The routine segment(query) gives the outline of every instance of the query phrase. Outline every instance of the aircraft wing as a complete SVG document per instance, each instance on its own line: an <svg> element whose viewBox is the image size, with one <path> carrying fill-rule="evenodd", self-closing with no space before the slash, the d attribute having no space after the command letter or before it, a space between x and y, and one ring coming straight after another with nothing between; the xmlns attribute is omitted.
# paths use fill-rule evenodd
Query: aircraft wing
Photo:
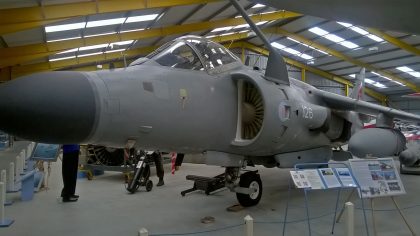
<svg viewBox="0 0 420 236"><path fill-rule="evenodd" d="M340 110L353 111L365 114L376 116L380 113L382 113L387 116L398 119L407 121L416 122L420 122L420 116L414 114L391 108L351 98L335 94L320 90L315 90L317 91L313 91L316 95L322 99L329 107L333 109Z"/></svg>
<svg viewBox="0 0 420 236"><path fill-rule="evenodd" d="M358 25L386 30L390 30L415 34L420 34L420 28L418 25L418 9L420 9L420 1L416 0L343 0L251 0L252 2L265 4L274 8L287 10L328 19L333 20L346 22Z"/></svg>

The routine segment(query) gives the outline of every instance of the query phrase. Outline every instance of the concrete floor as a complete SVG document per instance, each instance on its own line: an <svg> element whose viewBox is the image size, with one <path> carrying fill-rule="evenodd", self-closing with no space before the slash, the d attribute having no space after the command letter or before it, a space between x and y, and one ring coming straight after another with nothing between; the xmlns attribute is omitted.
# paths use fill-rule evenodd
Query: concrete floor
<svg viewBox="0 0 420 236"><path fill-rule="evenodd" d="M16 221L10 228L0 228L0 235L5 236L47 235L51 236L58 235L64 236L83 235L120 236L137 235L137 231L143 227L147 228L151 235L194 235L214 235L221 236L244 235L243 218L249 214L255 219L254 231L257 236L282 235L284 214L287 193L288 170L259 168L264 187L263 197L259 205L236 212L228 212L226 208L237 203L235 194L225 191L208 196L196 192L182 198L180 192L192 186L192 182L184 179L189 174L212 176L223 172L223 168L193 164L184 164L174 176L170 174L169 165L166 165L165 186L153 188L151 192L140 191L133 195L127 194L124 188L122 173L109 172L92 180L79 179L76 192L81 196L77 203L61 203L57 200L61 189L60 162L53 164L50 180L50 190L37 193L31 202L21 202L16 195L8 195L9 199L14 199L15 203L11 206L6 207L6 216ZM313 191L309 195L311 221L312 235L330 235L336 195L336 191ZM419 234L420 206L420 176L402 176L408 194L396 198L402 208L408 208L403 211L414 228ZM307 226L305 219L304 196L302 191L293 190L291 195L289 221L298 221L287 225L286 235L308 235ZM396 211L376 211L378 235L411 235ZM366 235L361 210L355 210L356 235ZM375 207L379 209L394 209L390 199L375 199ZM343 235L344 223L338 223L333 235ZM215 223L204 224L199 221L206 216L215 217ZM373 235L370 211L368 213L370 235ZM341 204L348 195L349 191L342 193ZM359 208L360 200L353 197L353 201ZM152 176L155 185L158 178Z"/></svg>

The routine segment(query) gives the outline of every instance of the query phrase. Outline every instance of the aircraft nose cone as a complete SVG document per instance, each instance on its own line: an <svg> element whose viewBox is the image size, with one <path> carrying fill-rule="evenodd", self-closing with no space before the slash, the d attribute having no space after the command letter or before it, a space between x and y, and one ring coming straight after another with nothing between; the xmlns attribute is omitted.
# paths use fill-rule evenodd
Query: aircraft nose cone
<svg viewBox="0 0 420 236"><path fill-rule="evenodd" d="M0 129L8 133L28 140L49 143L65 144L76 143L82 143L88 138L94 126L96 109L95 98L94 92L90 83L84 74L79 72L66 72L56 72L40 73L22 77L4 84L0 85Z"/></svg>

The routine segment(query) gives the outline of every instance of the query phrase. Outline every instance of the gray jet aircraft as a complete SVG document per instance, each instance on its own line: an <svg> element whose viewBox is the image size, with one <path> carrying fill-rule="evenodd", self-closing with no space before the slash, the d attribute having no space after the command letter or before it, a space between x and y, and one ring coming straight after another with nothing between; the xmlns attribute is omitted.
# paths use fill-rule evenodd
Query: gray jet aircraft
<svg viewBox="0 0 420 236"><path fill-rule="evenodd" d="M313 162L324 162L347 153L343 151L331 151L335 147L339 147L349 141L353 123L359 120L358 112L378 117L376 128L357 131L352 148L359 158L367 154L388 155L398 154L405 148L405 137L398 131L393 129L393 119L420 122L420 116L320 90L304 82L289 78L284 60L236 2L232 1L270 51L269 58L265 74L243 65L237 57L226 48L203 37L185 36L167 43L146 57L137 59L126 68L91 72L61 71L33 74L0 85L0 129L17 136L30 140L49 143L81 143L101 145L119 148L135 146L144 149L190 153L205 153L207 164L225 167L226 186L237 194L238 201L245 206L257 205L262 195L262 183L258 173L250 171L242 173L247 166L260 165L275 167L289 168L298 163Z"/></svg>

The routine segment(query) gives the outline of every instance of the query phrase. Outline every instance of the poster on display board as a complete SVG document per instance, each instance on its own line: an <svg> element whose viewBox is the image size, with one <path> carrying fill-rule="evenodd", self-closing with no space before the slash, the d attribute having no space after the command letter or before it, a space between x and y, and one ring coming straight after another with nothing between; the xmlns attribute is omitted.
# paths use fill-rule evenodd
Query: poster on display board
<svg viewBox="0 0 420 236"><path fill-rule="evenodd" d="M294 183L297 188L319 189L342 188L353 187L357 187L355 181L348 168L322 168L318 169L310 169L294 171L290 171Z"/></svg>
<svg viewBox="0 0 420 236"><path fill-rule="evenodd" d="M406 192L394 162L393 158L380 158L376 159L353 159L349 160L352 171L360 186L359 197L364 198L368 198L383 197L401 195L406 193Z"/></svg>

